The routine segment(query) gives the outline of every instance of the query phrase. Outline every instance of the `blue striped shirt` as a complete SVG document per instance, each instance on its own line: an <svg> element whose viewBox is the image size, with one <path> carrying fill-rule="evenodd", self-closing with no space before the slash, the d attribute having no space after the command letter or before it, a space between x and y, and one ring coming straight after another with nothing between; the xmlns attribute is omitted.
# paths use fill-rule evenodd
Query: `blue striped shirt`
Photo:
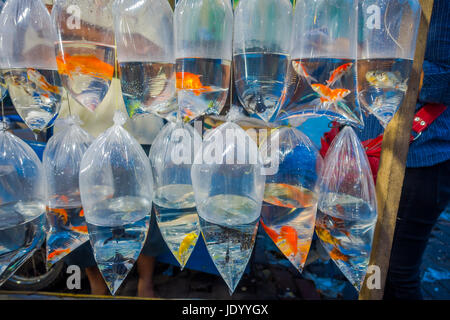
<svg viewBox="0 0 450 320"><path fill-rule="evenodd" d="M416 107L416 111L420 109L425 103L438 103L450 106L450 0L435 0L433 10L428 37L425 59L423 67L424 75L424 81ZM407 167L426 167L435 165L446 161L450 159L450 107L425 130L419 138L410 145L407 161ZM382 133L383 129L374 116L370 116L364 119L365 123L365 128L359 134L361 141L373 138Z"/></svg>

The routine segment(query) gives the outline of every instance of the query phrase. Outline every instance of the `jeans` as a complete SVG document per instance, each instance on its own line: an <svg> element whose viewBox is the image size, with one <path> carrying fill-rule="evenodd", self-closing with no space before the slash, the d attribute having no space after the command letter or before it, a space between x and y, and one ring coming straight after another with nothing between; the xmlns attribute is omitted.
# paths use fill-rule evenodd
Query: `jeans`
<svg viewBox="0 0 450 320"><path fill-rule="evenodd" d="M419 300L423 299L421 291L420 266L432 230L440 215L446 208L449 203L450 195L450 160L432 167L414 168L407 168L402 192L394 235L390 263L388 271L384 296L385 300L400 299L408 299Z"/></svg>

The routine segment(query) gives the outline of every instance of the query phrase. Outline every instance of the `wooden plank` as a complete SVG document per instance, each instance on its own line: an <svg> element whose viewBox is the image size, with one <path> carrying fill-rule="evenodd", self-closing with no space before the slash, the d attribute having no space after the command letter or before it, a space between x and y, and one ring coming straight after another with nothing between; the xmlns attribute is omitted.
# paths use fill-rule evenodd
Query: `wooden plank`
<svg viewBox="0 0 450 320"><path fill-rule="evenodd" d="M410 77L408 90L402 105L396 115L386 129L384 136L376 189L378 205L378 220L376 226L371 256L369 265L379 266L381 273L381 289L368 289L365 282L358 298L362 300L381 300L383 296L390 257L394 232L403 183L410 136L419 90L419 86L426 47L430 19L434 0L419 0L422 7L422 12L412 73Z"/></svg>

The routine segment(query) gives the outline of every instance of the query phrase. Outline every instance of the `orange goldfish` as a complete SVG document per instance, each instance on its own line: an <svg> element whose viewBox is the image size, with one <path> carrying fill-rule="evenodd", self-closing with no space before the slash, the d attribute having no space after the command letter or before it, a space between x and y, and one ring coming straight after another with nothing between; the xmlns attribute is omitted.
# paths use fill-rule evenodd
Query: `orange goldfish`
<svg viewBox="0 0 450 320"><path fill-rule="evenodd" d="M297 247L298 239L298 235L296 229L292 227L288 226L282 226L280 232L280 238L285 239L290 248L292 253L293 251L294 255L296 255L298 251L298 245Z"/></svg>
<svg viewBox="0 0 450 320"><path fill-rule="evenodd" d="M260 220L261 224L266 232L272 240L276 243L278 239L279 235L276 231L272 229L265 225L262 219Z"/></svg>
<svg viewBox="0 0 450 320"><path fill-rule="evenodd" d="M82 209L79 214L80 217L84 217L84 209Z"/></svg>
<svg viewBox="0 0 450 320"><path fill-rule="evenodd" d="M317 82L317 80L308 74L305 67L304 66L300 61L292 61L292 63L293 67L297 74L311 82L313 82L311 81Z"/></svg>
<svg viewBox="0 0 450 320"><path fill-rule="evenodd" d="M339 239L337 239L331 235L331 234L328 230L317 225L316 226L316 232L319 238L326 243L336 246L340 246L341 244Z"/></svg>
<svg viewBox="0 0 450 320"><path fill-rule="evenodd" d="M313 193L310 191L302 187L285 184L267 184L264 197L264 201L273 204L283 207L292 208L297 208L301 206L305 208L311 206L313 202ZM283 198L284 201L281 201L280 198Z"/></svg>
<svg viewBox="0 0 450 320"><path fill-rule="evenodd" d="M66 204L70 203L69 202L69 198L67 196L63 195L61 195L60 198L60 200L64 202Z"/></svg>
<svg viewBox="0 0 450 320"><path fill-rule="evenodd" d="M41 74L36 70L32 68L28 68L27 71L27 76L29 80L35 84L39 88L44 91L53 92L51 93L59 94L60 92L59 88L56 86L49 84L43 75Z"/></svg>
<svg viewBox="0 0 450 320"><path fill-rule="evenodd" d="M88 233L88 231L87 226L71 226L71 230L81 233Z"/></svg>
<svg viewBox="0 0 450 320"><path fill-rule="evenodd" d="M198 96L204 92L207 92L212 91L211 87L203 85L200 79L201 76L199 75L194 74L186 72L177 72L176 75L176 88L180 90L180 89L189 90L193 90L194 94Z"/></svg>
<svg viewBox="0 0 450 320"><path fill-rule="evenodd" d="M329 253L330 257L334 260L341 260L347 262L349 260L349 256L346 255L339 251L338 248L334 247L332 251Z"/></svg>
<svg viewBox="0 0 450 320"><path fill-rule="evenodd" d="M115 70L114 66L102 61L93 55L76 55L72 56L68 54L64 54L64 56L58 56L56 59L59 73L72 77L73 73L80 73L88 75L95 77L100 78L111 80L113 78L114 70Z"/></svg>
<svg viewBox="0 0 450 320"><path fill-rule="evenodd" d="M65 249L58 249L52 252L48 255L47 259L50 260L57 256L59 256L65 253L66 254L70 253L71 251L71 249L69 248Z"/></svg>
<svg viewBox="0 0 450 320"><path fill-rule="evenodd" d="M328 81L327 79L327 86L332 86L338 80L348 71L350 70L350 69L353 65L354 64L350 62L340 66L333 71L329 79Z"/></svg>
<svg viewBox="0 0 450 320"><path fill-rule="evenodd" d="M65 209L49 208L48 209L48 210L56 215L61 219L62 219L63 223L66 224L68 220L68 214L66 210Z"/></svg>
<svg viewBox="0 0 450 320"><path fill-rule="evenodd" d="M329 102L333 102L331 103L337 102L342 100L351 93L351 91L347 89L331 89L327 86L320 84L312 84L311 86L314 91L320 94L321 98L320 99L322 103Z"/></svg>

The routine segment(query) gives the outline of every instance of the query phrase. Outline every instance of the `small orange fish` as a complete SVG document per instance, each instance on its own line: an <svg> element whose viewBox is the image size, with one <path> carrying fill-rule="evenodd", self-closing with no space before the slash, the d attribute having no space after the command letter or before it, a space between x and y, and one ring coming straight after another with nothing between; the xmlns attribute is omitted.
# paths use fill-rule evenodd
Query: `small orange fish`
<svg viewBox="0 0 450 320"><path fill-rule="evenodd" d="M64 202L66 204L70 203L69 202L69 198L67 196L63 195L61 195L60 198L60 200Z"/></svg>
<svg viewBox="0 0 450 320"><path fill-rule="evenodd" d="M79 214L80 217L84 217L84 209L82 209Z"/></svg>
<svg viewBox="0 0 450 320"><path fill-rule="evenodd" d="M66 210L65 209L49 208L49 210L50 212L55 214L56 215L61 219L65 225L68 221L68 214Z"/></svg>
<svg viewBox="0 0 450 320"><path fill-rule="evenodd" d="M346 255L339 251L338 248L334 247L332 251L329 253L330 257L334 260L341 260L347 262L349 260L349 256Z"/></svg>
<svg viewBox="0 0 450 320"><path fill-rule="evenodd" d="M80 73L88 75L99 78L110 80L113 78L115 67L99 59L94 55L74 55L64 54L64 56L59 55L56 59L59 73L66 75L72 78L74 73Z"/></svg>
<svg viewBox="0 0 450 320"><path fill-rule="evenodd" d="M298 241L298 235L296 229L292 227L288 226L282 226L280 232L280 237L286 240L287 244L290 246L291 250L294 254L295 255L297 255L298 249L298 245L297 247Z"/></svg>
<svg viewBox="0 0 450 320"><path fill-rule="evenodd" d="M340 240L332 236L330 232L326 229L320 226L316 225L316 232L319 238L326 243L336 246L337 246L341 245Z"/></svg>
<svg viewBox="0 0 450 320"><path fill-rule="evenodd" d="M88 233L88 231L87 226L71 226L71 230L81 233Z"/></svg>
<svg viewBox="0 0 450 320"><path fill-rule="evenodd" d="M71 251L71 249L69 248L65 249L58 249L52 252L48 255L47 259L50 260L57 256L59 256L65 253L65 254L69 254Z"/></svg>
<svg viewBox="0 0 450 320"><path fill-rule="evenodd" d="M278 239L279 235L276 231L272 229L265 225L262 219L260 220L261 224L266 232L272 240L276 243Z"/></svg>
<svg viewBox="0 0 450 320"><path fill-rule="evenodd" d="M311 82L313 82L311 81L317 82L317 80L308 74L305 67L304 66L300 61L292 61L292 63L293 67L297 74Z"/></svg>
<svg viewBox="0 0 450 320"><path fill-rule="evenodd" d="M264 197L264 201L278 206L290 208L297 208L300 206L305 208L311 206L313 202L313 193L306 189L301 187L287 184L267 184ZM285 198L285 201L281 201L280 198Z"/></svg>
<svg viewBox="0 0 450 320"><path fill-rule="evenodd" d="M28 68L27 71L27 76L30 81L36 84L37 87L44 91L53 92L51 93L59 94L60 92L59 88L56 86L49 84L43 75L41 74L36 70L32 68Z"/></svg>
<svg viewBox="0 0 450 320"><path fill-rule="evenodd" d="M348 72L353 65L354 64L350 62L340 66L337 68L332 72L330 77L328 81L327 79L327 85L330 86L334 85L334 83L338 80L347 72Z"/></svg>
<svg viewBox="0 0 450 320"><path fill-rule="evenodd" d="M198 96L205 92L208 92L213 91L212 90L210 86L204 86L201 81L200 78L202 76L186 72L177 72L176 75L176 88L180 90L192 90L195 95Z"/></svg>
<svg viewBox="0 0 450 320"><path fill-rule="evenodd" d="M329 87L322 84L312 84L311 86L314 91L320 94L321 98L320 99L322 103L329 102L333 102L331 103L337 102L342 100L351 93L351 91L347 89L330 89Z"/></svg>

